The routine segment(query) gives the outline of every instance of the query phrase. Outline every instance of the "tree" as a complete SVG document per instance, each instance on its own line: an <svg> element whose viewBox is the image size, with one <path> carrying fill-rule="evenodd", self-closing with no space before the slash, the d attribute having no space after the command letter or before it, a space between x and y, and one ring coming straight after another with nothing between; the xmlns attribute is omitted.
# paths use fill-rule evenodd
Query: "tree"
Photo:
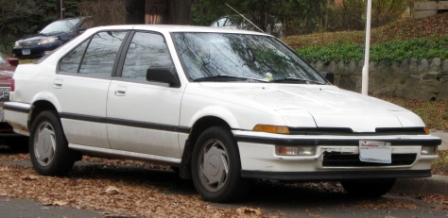
<svg viewBox="0 0 448 218"><path fill-rule="evenodd" d="M0 0L0 15L0 42L2 46L2 51L10 51L11 47L10 46L15 39L16 35L20 35L30 33L30 29L33 30L38 23L32 19L41 13L39 9L33 0L12 1L8 0Z"/></svg>
<svg viewBox="0 0 448 218"><path fill-rule="evenodd" d="M191 0L130 0L126 0L126 8L127 14L126 23L131 24L139 24L143 23L158 24L191 24Z"/></svg>

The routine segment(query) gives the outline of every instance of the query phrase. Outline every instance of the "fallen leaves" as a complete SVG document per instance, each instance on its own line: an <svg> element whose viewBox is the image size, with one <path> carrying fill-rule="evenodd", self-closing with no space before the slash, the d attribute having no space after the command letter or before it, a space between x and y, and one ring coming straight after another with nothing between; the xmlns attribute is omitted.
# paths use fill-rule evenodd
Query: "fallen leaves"
<svg viewBox="0 0 448 218"><path fill-rule="evenodd" d="M117 188L113 186L108 186L104 191L105 194L112 195L119 194L121 192L120 189Z"/></svg>
<svg viewBox="0 0 448 218"><path fill-rule="evenodd" d="M245 207L241 207L236 210L236 212L240 215L255 215L259 216L263 214L262 213L260 209L259 208L257 209L249 208Z"/></svg>
<svg viewBox="0 0 448 218"><path fill-rule="evenodd" d="M76 167L68 177L52 177L37 175L31 167L27 167L12 165L4 165L0 163L0 169L2 169L0 187L0 197L29 199L41 202L47 206L69 206L80 209L90 209L107 213L106 217L138 217L134 215L121 215L125 214L136 214L147 217L264 217L260 209L244 208L237 213L237 209L213 207L207 202L202 201L198 194L183 195L167 194L162 191L174 184L171 180L167 182L157 179L159 174L170 179L177 180L180 185L188 182L179 179L170 171L161 171L162 167L135 161L127 162L127 166L139 166L134 168L130 167L122 168L112 165L107 165L117 160L87 158L92 162L96 162L101 164L80 167ZM144 170L139 167L148 168L152 167L157 170ZM0 156L1 161L6 156ZM8 160L13 159L8 156Z"/></svg>
<svg viewBox="0 0 448 218"><path fill-rule="evenodd" d="M31 175L28 175L20 177L22 180L29 181L37 180L37 176Z"/></svg>

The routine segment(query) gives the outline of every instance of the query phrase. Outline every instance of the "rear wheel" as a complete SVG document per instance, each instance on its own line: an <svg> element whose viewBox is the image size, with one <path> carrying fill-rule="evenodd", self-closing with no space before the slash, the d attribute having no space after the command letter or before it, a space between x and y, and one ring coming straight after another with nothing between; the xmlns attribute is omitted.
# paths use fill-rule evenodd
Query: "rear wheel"
<svg viewBox="0 0 448 218"><path fill-rule="evenodd" d="M192 158L192 175L194 184L197 190L204 200L215 202L224 202L231 201L243 196L247 193L247 181L241 178L240 174L241 168L240 158L236 142L235 142L231 133L222 127L212 127L205 130L199 137L195 145Z"/></svg>
<svg viewBox="0 0 448 218"><path fill-rule="evenodd" d="M346 191L350 194L355 196L364 197L380 197L385 194L391 190L395 183L396 179L372 179L370 180L351 180L341 181L341 184Z"/></svg>
<svg viewBox="0 0 448 218"><path fill-rule="evenodd" d="M34 168L39 174L54 176L63 176L69 173L73 166L75 161L78 157L76 152L68 148L68 143L63 132L60 121L53 111L44 111L37 116L32 125L29 140L29 148L31 160Z"/></svg>

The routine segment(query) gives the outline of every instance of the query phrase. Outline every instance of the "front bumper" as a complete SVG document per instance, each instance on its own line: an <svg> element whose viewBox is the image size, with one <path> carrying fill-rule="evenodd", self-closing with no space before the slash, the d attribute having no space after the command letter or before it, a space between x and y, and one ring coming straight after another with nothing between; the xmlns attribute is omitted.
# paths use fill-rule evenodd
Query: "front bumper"
<svg viewBox="0 0 448 218"><path fill-rule="evenodd" d="M14 56L20 58L32 58L41 57L51 52L63 44L60 40L56 42L43 45L25 46L27 47L22 46L14 47L13 50Z"/></svg>
<svg viewBox="0 0 448 218"><path fill-rule="evenodd" d="M421 155L421 146L437 146L441 144L441 139L428 135L379 135L357 136L317 135L284 135L246 131L234 130L233 133L237 141L240 154L242 169L242 177L251 178L289 180L336 180L382 178L399 178L428 177L432 175L430 170L433 159L437 159L438 155ZM359 160L359 140L391 142L392 164L387 164L366 163ZM302 146L314 146L316 153L311 156L284 156L276 155L275 145Z"/></svg>

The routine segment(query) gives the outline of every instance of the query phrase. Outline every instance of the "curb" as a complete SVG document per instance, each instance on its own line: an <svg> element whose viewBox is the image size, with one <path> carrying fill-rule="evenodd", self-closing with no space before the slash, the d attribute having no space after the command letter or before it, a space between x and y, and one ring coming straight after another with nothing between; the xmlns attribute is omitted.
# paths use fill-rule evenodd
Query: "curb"
<svg viewBox="0 0 448 218"><path fill-rule="evenodd" d="M432 137L433 136L439 137L442 141L442 144L437 148L440 150L448 150L448 132L437 130L432 130L431 133Z"/></svg>

